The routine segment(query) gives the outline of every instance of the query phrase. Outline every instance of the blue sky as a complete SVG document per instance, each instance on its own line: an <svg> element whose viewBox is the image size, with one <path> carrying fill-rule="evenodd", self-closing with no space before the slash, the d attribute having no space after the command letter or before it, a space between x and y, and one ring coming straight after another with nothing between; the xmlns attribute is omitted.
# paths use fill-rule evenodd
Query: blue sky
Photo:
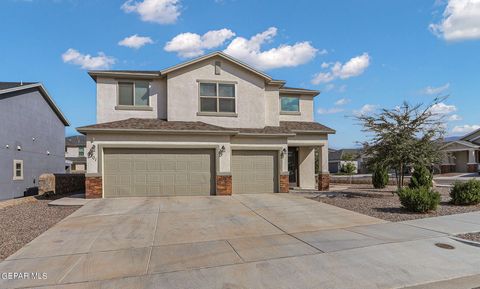
<svg viewBox="0 0 480 289"><path fill-rule="evenodd" d="M480 126L480 0L324 1L302 1L204 0L200 1L176 0L125 0L111 1L89 0L1 0L0 7L1 42L0 47L0 81L42 81L73 126L67 129L67 135L75 134L75 127L95 123L95 83L86 73L87 69L121 69L158 70L213 50L225 50L251 64L264 70L274 78L287 80L288 85L322 90L315 100L315 120L337 130L337 134L331 137L331 147L352 147L364 137L352 116L361 112L369 113L380 107L393 107L405 100L415 103L428 103L437 95L450 95L447 101L435 109L448 115L449 135L461 135Z"/></svg>

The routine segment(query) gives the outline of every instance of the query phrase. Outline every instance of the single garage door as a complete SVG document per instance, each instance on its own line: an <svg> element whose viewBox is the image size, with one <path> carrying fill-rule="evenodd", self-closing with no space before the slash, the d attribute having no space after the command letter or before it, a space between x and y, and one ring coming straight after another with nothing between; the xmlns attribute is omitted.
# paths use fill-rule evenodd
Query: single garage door
<svg viewBox="0 0 480 289"><path fill-rule="evenodd" d="M190 149L104 149L104 197L152 196L208 195L212 194L214 190L214 150Z"/></svg>
<svg viewBox="0 0 480 289"><path fill-rule="evenodd" d="M241 194L242 193L270 193L277 192L277 156L279 154L275 151L248 151L234 150L232 153L232 177L233 193Z"/></svg>

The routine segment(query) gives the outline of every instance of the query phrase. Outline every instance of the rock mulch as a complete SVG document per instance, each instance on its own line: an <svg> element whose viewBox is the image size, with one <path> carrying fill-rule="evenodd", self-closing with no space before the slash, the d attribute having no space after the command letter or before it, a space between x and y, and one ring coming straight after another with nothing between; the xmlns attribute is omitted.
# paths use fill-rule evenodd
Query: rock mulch
<svg viewBox="0 0 480 289"><path fill-rule="evenodd" d="M37 197L27 202L19 202L16 204L0 208L0 261L6 258L18 250L44 232L79 208L79 206L70 207L54 206L47 206L54 198ZM57 195L55 198L62 197Z"/></svg>
<svg viewBox="0 0 480 289"><path fill-rule="evenodd" d="M470 233L458 235L456 237L472 241L479 242L480 244L480 232L475 232L477 233Z"/></svg>
<svg viewBox="0 0 480 289"><path fill-rule="evenodd" d="M344 186L339 190L335 192L335 185L330 192L311 192L307 195L303 192L301 194L312 199L332 205L381 219L396 222L423 218L471 212L472 211L480 211L480 204L475 206L456 206L449 203L450 199L449 194L450 188L435 188L442 195L442 200L436 211L423 214L409 212L402 208L397 195L393 194L397 188L389 187L380 190L374 189L368 185L351 185L346 188Z"/></svg>

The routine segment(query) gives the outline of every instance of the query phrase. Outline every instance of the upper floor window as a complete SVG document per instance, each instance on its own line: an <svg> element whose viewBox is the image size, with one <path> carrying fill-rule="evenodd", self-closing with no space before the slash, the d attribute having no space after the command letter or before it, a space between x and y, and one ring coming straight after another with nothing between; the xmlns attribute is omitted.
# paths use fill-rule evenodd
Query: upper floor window
<svg viewBox="0 0 480 289"><path fill-rule="evenodd" d="M149 82L145 81L122 82L123 81L118 83L118 104L128 106L149 106Z"/></svg>
<svg viewBox="0 0 480 289"><path fill-rule="evenodd" d="M281 112L300 112L299 105L299 97L293 96L282 96L280 97L281 105Z"/></svg>
<svg viewBox="0 0 480 289"><path fill-rule="evenodd" d="M78 155L83 157L84 155L84 147L79 147L79 151Z"/></svg>
<svg viewBox="0 0 480 289"><path fill-rule="evenodd" d="M235 101L236 93L235 84L229 83L216 83L214 82L210 83L202 82L199 89L200 99L200 112L223 113L235 113L236 109Z"/></svg>

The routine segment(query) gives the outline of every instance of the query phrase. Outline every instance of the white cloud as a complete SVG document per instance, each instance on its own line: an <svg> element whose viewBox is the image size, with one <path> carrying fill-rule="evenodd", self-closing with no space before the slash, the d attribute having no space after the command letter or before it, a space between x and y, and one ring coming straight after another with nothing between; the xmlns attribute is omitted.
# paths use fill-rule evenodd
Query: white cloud
<svg viewBox="0 0 480 289"><path fill-rule="evenodd" d="M340 106L345 105L351 102L351 100L347 98L340 98L342 99L338 99L335 103L335 105Z"/></svg>
<svg viewBox="0 0 480 289"><path fill-rule="evenodd" d="M139 1L127 0L121 7L122 10L127 13L131 13L134 12L139 14L142 20L142 21L151 22L162 24L170 24L176 22L180 14L180 0L147 0Z"/></svg>
<svg viewBox="0 0 480 289"><path fill-rule="evenodd" d="M341 112L345 111L343 110L345 109L337 108L329 108L331 109L318 108L317 111L318 114L333 114Z"/></svg>
<svg viewBox="0 0 480 289"><path fill-rule="evenodd" d="M422 89L422 93L428 95L437 95L442 93L449 89L450 85L450 83L447 83L443 85L438 87L427 86L426 88Z"/></svg>
<svg viewBox="0 0 480 289"><path fill-rule="evenodd" d="M188 32L186 33L182 33L176 36L171 40L166 43L164 50L170 52L176 52L179 56L184 58L195 57L204 54L206 49L210 49L218 47L224 44L225 41L236 35L233 31L223 28L225 29L215 30L209 31L202 35L197 34Z"/></svg>
<svg viewBox="0 0 480 289"><path fill-rule="evenodd" d="M442 102L434 105L430 108L430 111L434 114L449 114L457 111L457 110L456 106L452 105L448 105Z"/></svg>
<svg viewBox="0 0 480 289"><path fill-rule="evenodd" d="M371 113L375 111L378 107L378 105L368 104L366 104L363 106L358 110L354 110L354 114L357 115L366 115Z"/></svg>
<svg viewBox="0 0 480 289"><path fill-rule="evenodd" d="M455 126L452 130L453 133L459 133L466 134L474 131L480 129L480 125L464 125L462 126Z"/></svg>
<svg viewBox="0 0 480 289"><path fill-rule="evenodd" d="M276 47L263 51L261 49L262 45L266 43L271 42L277 33L277 27L270 27L265 31L257 34L248 39L242 37L238 37L233 40L224 51L224 52L249 64L260 69L266 70L284 67L294 67L308 62L314 58L318 51L308 42L298 42L292 45L282 44Z"/></svg>
<svg viewBox="0 0 480 289"><path fill-rule="evenodd" d="M449 122L450 121L458 121L462 120L462 117L456 114L454 114L448 117Z"/></svg>
<svg viewBox="0 0 480 289"><path fill-rule="evenodd" d="M147 44L152 44L153 40L149 37L138 36L137 34L133 35L125 38L119 42L118 41L118 45L136 49L138 49L142 47Z"/></svg>
<svg viewBox="0 0 480 289"><path fill-rule="evenodd" d="M322 63L321 67L324 69L330 68L330 71L326 72L320 72L315 74L311 82L314 84L327 83L339 78L341 79L345 79L361 75L370 64L370 58L367 52L362 54L362 55L351 58L350 60L343 64L339 62L331 63Z"/></svg>
<svg viewBox="0 0 480 289"><path fill-rule="evenodd" d="M449 0L444 12L443 13L443 17L440 23L430 24L429 27L432 32L438 36L443 38L448 41L460 41L465 40L480 39L480 0Z"/></svg>
<svg viewBox="0 0 480 289"><path fill-rule="evenodd" d="M61 55L64 62L72 64L77 65L84 69L107 69L117 62L116 61L115 58L106 55L102 52L98 52L98 56L92 56L89 54L83 54L74 49L71 48Z"/></svg>

